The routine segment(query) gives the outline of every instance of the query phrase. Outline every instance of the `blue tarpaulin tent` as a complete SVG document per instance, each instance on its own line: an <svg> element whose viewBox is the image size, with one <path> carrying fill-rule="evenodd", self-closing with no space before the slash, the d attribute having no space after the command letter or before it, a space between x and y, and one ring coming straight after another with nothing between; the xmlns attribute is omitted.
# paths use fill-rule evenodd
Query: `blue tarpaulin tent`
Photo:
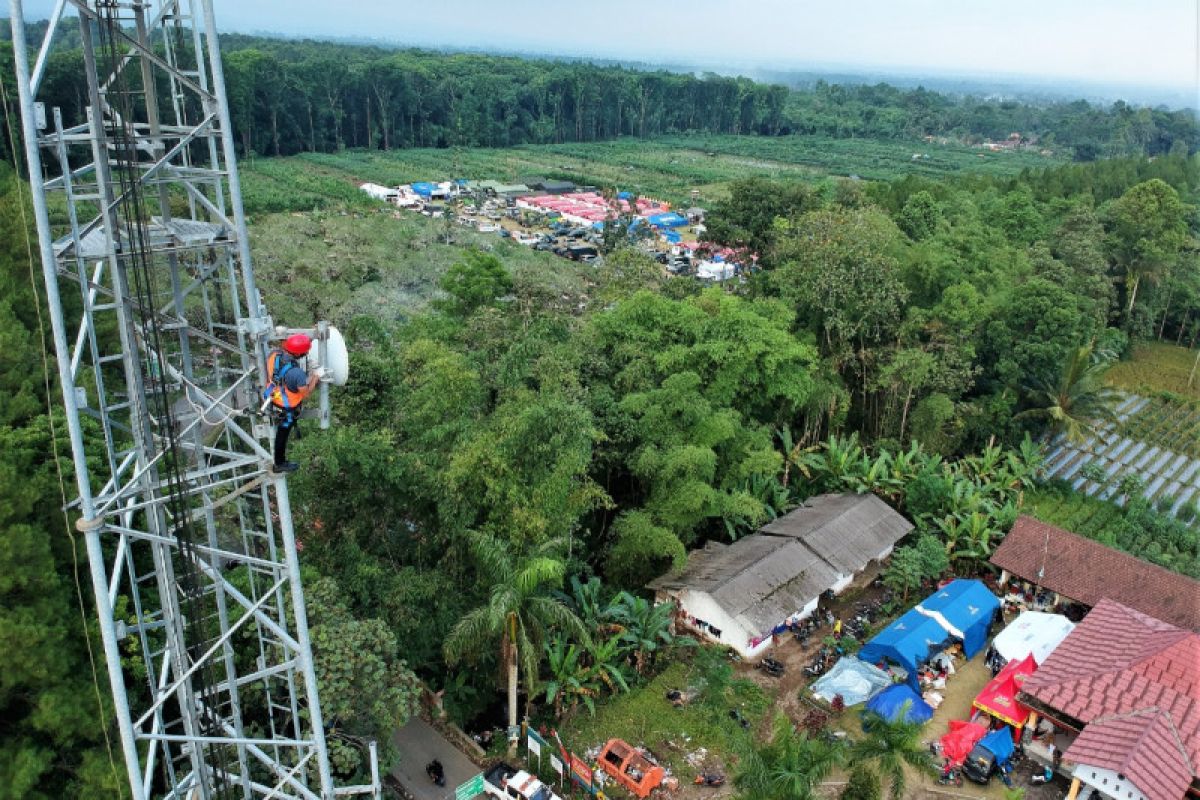
<svg viewBox="0 0 1200 800"><path fill-rule="evenodd" d="M414 182L411 185L413 191L421 196L429 198L435 188L435 185L429 182Z"/></svg>
<svg viewBox="0 0 1200 800"><path fill-rule="evenodd" d="M857 654L860 659L869 663L889 660L898 664L908 672L907 682L914 688L918 686L916 674L917 667L928 658L932 650L941 646L948 638L948 634L937 620L912 609L890 624L866 644Z"/></svg>
<svg viewBox="0 0 1200 800"><path fill-rule="evenodd" d="M687 219L679 214L672 212L651 215L646 217L646 221L650 224L657 227L679 227L687 224Z"/></svg>
<svg viewBox="0 0 1200 800"><path fill-rule="evenodd" d="M681 237L679 233L672 231L667 231L663 233L663 237L667 242L672 243L677 243L681 242Z"/></svg>
<svg viewBox="0 0 1200 800"><path fill-rule="evenodd" d="M845 706L850 707L864 702L881 690L891 685L890 677L881 670L852 656L847 656L840 659L833 668L811 686L813 693L831 703L836 695L841 695Z"/></svg>
<svg viewBox="0 0 1200 800"><path fill-rule="evenodd" d="M927 722L933 715L933 709L910 686L903 684L896 684L884 690L869 700L866 705L866 710L873 711L889 721L895 721L903 712L905 722Z"/></svg>
<svg viewBox="0 0 1200 800"><path fill-rule="evenodd" d="M990 625L1000 602L979 580L957 579L944 586L917 606L916 610L936 620L951 633L962 640L964 653L967 658L971 658L985 646Z"/></svg>
<svg viewBox="0 0 1200 800"><path fill-rule="evenodd" d="M976 747L983 747L990 751L996 758L996 764L1002 764L1010 759L1015 750L1012 729L1006 726L992 731L979 741Z"/></svg>
<svg viewBox="0 0 1200 800"><path fill-rule="evenodd" d="M618 199L629 200L633 199L633 193L626 191L619 191L616 196Z"/></svg>

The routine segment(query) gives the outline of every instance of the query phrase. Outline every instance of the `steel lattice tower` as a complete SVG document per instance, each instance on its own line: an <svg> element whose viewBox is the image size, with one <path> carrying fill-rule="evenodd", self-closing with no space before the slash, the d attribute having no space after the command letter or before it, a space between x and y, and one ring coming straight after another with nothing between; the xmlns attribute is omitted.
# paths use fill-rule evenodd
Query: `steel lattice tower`
<svg viewBox="0 0 1200 800"><path fill-rule="evenodd" d="M271 423L257 413L266 352L280 334L262 304L252 269L228 107L211 0L58 0L31 69L21 0L9 0L25 148L54 344L77 482L78 528L84 535L127 776L134 798L319 798L380 792L374 744L369 747L372 784L335 789L318 698L287 485L266 470ZM85 118L71 119L38 101L51 49L67 15L78 16L86 82Z"/></svg>

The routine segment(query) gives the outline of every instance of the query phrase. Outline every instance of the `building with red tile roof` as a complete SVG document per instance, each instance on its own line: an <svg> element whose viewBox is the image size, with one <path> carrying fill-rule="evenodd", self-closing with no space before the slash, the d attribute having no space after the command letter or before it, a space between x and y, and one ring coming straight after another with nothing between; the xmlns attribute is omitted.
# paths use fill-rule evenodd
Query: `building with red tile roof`
<svg viewBox="0 0 1200 800"><path fill-rule="evenodd" d="M1073 777L1117 800L1178 800L1190 790L1200 794L1200 636L1104 598L1023 685L1017 699L1058 724L1079 734L1063 755L1065 762L1075 764Z"/></svg>
<svg viewBox="0 0 1200 800"><path fill-rule="evenodd" d="M1094 606L1103 598L1108 598L1156 618L1191 631L1200 631L1200 582L1023 514L993 554L991 562L1004 571L1083 605Z"/></svg>

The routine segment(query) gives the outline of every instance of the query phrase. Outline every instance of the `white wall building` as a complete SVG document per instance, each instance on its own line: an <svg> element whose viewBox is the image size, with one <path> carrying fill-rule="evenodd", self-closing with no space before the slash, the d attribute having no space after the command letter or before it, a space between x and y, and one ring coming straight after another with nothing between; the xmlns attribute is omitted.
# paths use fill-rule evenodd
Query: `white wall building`
<svg viewBox="0 0 1200 800"><path fill-rule="evenodd" d="M826 591L841 592L870 562L885 559L898 541L913 529L911 523L873 495L822 495L731 545L710 541L703 549L691 552L684 570L661 577L648 585L656 592L656 601L677 603L689 626L713 641L730 646L746 657L756 656L770 645L773 629L790 621L803 618L816 611L820 595Z"/></svg>

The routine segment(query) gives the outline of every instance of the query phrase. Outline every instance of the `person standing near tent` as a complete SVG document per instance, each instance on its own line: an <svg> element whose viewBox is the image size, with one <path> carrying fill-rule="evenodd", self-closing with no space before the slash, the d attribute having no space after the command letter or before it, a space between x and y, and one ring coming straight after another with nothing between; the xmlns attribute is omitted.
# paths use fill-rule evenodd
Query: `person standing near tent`
<svg viewBox="0 0 1200 800"><path fill-rule="evenodd" d="M287 441L291 431L298 424L302 403L325 375L325 367L319 367L310 374L298 363L310 352L312 339L304 333L290 335L283 343L282 348L271 351L266 359L267 385L263 392L264 407L270 405L276 425L273 453L273 472L279 474L296 471L298 464L286 460Z"/></svg>

